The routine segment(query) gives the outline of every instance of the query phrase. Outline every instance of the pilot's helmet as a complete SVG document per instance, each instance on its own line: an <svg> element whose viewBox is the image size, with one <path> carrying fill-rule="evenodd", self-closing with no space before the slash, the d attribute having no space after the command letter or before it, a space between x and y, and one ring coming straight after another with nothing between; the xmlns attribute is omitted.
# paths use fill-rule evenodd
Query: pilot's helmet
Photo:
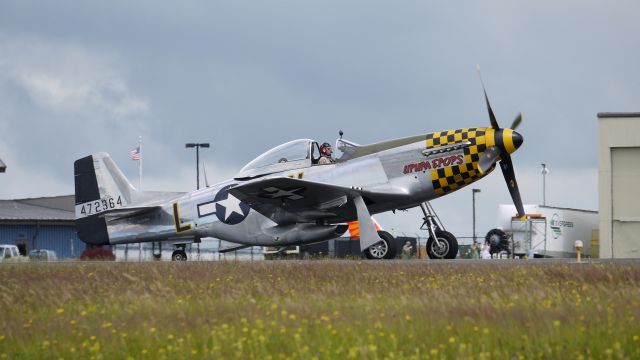
<svg viewBox="0 0 640 360"><path fill-rule="evenodd" d="M320 146L320 153L323 155L327 156L331 156L332 154L332 145L326 142Z"/></svg>

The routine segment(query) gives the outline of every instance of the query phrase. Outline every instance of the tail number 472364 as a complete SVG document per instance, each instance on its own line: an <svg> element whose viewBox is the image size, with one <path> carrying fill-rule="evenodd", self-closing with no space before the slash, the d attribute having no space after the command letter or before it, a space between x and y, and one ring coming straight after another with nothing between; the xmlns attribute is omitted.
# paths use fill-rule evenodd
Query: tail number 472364
<svg viewBox="0 0 640 360"><path fill-rule="evenodd" d="M88 216L96 214L112 209L123 207L121 196L118 196L117 199L111 197L88 202L81 204L76 205L76 218Z"/></svg>

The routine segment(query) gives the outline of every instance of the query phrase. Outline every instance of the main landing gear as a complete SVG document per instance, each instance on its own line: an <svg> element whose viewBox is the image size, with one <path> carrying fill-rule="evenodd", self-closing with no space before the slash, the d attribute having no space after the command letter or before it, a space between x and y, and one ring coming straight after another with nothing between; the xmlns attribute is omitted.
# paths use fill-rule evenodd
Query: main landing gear
<svg viewBox="0 0 640 360"><path fill-rule="evenodd" d="M430 259L452 259L456 258L458 251L458 243L456 237L445 229L432 206L427 202L426 202L419 205L424 214L423 223L420 229L429 231L429 238L426 247L427 254Z"/></svg>
<svg viewBox="0 0 640 360"><path fill-rule="evenodd" d="M394 237L389 233L385 231L378 231L378 236L382 239L368 248L364 251L365 257L369 259L392 259L396 257L397 251L396 243Z"/></svg>

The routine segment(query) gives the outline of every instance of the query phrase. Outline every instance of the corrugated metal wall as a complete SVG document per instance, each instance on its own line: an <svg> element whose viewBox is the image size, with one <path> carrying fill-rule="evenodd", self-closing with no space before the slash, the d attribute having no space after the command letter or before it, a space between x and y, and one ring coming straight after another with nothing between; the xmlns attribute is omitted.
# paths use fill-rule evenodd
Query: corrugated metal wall
<svg viewBox="0 0 640 360"><path fill-rule="evenodd" d="M0 227L0 243L18 245L19 243L26 244L27 252L35 249L55 250L59 259L70 258L78 258L86 246L77 236L75 226L61 225L6 225L2 224Z"/></svg>

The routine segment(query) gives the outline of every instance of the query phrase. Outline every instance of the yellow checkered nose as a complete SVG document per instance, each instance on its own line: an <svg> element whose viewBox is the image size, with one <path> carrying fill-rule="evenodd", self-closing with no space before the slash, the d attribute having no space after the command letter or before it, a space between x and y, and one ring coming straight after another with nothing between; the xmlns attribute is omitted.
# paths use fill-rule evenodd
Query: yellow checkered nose
<svg viewBox="0 0 640 360"><path fill-rule="evenodd" d="M510 154L516 151L520 147L523 142L523 136L517 132L510 129L504 129L499 131L496 135L496 141L498 144L501 142L503 146L504 150L505 150Z"/></svg>

